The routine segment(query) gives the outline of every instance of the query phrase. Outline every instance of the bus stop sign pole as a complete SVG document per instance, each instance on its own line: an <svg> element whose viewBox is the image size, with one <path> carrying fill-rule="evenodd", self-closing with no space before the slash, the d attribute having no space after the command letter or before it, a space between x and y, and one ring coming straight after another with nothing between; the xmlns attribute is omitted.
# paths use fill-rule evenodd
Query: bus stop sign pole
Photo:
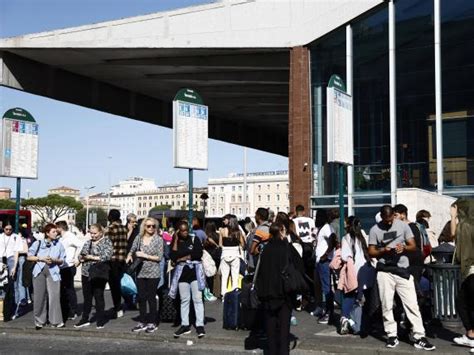
<svg viewBox="0 0 474 355"><path fill-rule="evenodd" d="M15 233L18 233L19 231L19 217L21 198L21 178L18 177L16 180L16 202L15 221Z"/></svg>

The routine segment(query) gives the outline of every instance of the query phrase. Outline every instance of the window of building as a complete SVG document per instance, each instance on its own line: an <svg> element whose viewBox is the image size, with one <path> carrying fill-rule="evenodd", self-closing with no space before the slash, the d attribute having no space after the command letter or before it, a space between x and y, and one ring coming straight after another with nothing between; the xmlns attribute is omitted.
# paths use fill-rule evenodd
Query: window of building
<svg viewBox="0 0 474 355"><path fill-rule="evenodd" d="M231 202L235 202L235 195L231 195Z"/></svg>
<svg viewBox="0 0 474 355"><path fill-rule="evenodd" d="M238 198L238 202L242 202L242 195L239 195Z"/></svg>
<svg viewBox="0 0 474 355"><path fill-rule="evenodd" d="M232 189L232 191L235 191L235 186L233 184Z"/></svg>
<svg viewBox="0 0 474 355"><path fill-rule="evenodd" d="M242 208L238 208L238 214L241 215L242 213Z"/></svg>
<svg viewBox="0 0 474 355"><path fill-rule="evenodd" d="M216 187L212 187L212 192L215 192L216 191Z"/></svg>
<svg viewBox="0 0 474 355"><path fill-rule="evenodd" d="M280 188L280 184L276 184L276 189L279 190Z"/></svg>
<svg viewBox="0 0 474 355"><path fill-rule="evenodd" d="M280 196L278 193L276 196L276 200L279 201L280 201Z"/></svg>
<svg viewBox="0 0 474 355"><path fill-rule="evenodd" d="M217 214L214 212L216 211L215 208L212 208L212 215L213 215Z"/></svg>
<svg viewBox="0 0 474 355"><path fill-rule="evenodd" d="M267 184L267 190L270 190L270 184Z"/></svg>
<svg viewBox="0 0 474 355"><path fill-rule="evenodd" d="M235 208L233 208L231 210L233 215L234 213L235 215Z"/></svg>
<svg viewBox="0 0 474 355"><path fill-rule="evenodd" d="M224 198L222 195L220 198L220 202L223 203L224 202Z"/></svg>
<svg viewBox="0 0 474 355"><path fill-rule="evenodd" d="M240 184L238 187L239 192L243 191L242 190L242 186Z"/></svg>
<svg viewBox="0 0 474 355"><path fill-rule="evenodd" d="M258 202L261 202L261 195L259 195L257 196Z"/></svg>
<svg viewBox="0 0 474 355"><path fill-rule="evenodd" d="M220 191L223 192L224 192L224 187L222 187L224 186L220 187Z"/></svg>
<svg viewBox="0 0 474 355"><path fill-rule="evenodd" d="M257 185L258 192L259 191L261 191L261 185Z"/></svg>
<svg viewBox="0 0 474 355"><path fill-rule="evenodd" d="M271 195L267 195L267 202L270 202L271 197L269 196Z"/></svg>

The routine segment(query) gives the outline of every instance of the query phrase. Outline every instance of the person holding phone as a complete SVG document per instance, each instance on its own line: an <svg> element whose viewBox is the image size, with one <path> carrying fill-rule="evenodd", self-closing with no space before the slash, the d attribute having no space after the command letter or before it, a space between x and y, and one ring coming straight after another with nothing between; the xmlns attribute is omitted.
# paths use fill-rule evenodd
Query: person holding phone
<svg viewBox="0 0 474 355"><path fill-rule="evenodd" d="M393 313L394 297L395 291L399 296L408 319L413 326L413 344L416 349L433 350L437 348L426 339L424 326L418 304L413 276L408 271L410 263L406 252L412 252L416 250L416 246L413 234L408 224L394 218L394 209L389 205L384 205L380 210L381 221L372 227L369 234L369 256L378 259L377 268L377 282L381 301L385 332L387 333L386 348L395 348L399 343L397 333L397 325Z"/></svg>

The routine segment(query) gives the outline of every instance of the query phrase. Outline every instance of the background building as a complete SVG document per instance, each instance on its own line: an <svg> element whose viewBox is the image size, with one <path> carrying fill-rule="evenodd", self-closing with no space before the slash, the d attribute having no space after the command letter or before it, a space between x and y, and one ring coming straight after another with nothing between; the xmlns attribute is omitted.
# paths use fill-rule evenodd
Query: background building
<svg viewBox="0 0 474 355"><path fill-rule="evenodd" d="M71 197L75 199L75 200L79 200L80 198L80 190L64 186L53 188L52 188L48 190L48 195L50 195L54 194L66 197Z"/></svg>
<svg viewBox="0 0 474 355"><path fill-rule="evenodd" d="M230 174L225 178L209 179L208 184L209 196L207 214L210 217L221 217L228 213L234 214L241 218L246 216L253 217L255 210L259 207L264 207L272 209L276 213L280 211L289 212L289 192L288 171L271 171L267 172L260 172L248 173L246 181L247 191L247 196L245 201L244 192L244 174Z"/></svg>

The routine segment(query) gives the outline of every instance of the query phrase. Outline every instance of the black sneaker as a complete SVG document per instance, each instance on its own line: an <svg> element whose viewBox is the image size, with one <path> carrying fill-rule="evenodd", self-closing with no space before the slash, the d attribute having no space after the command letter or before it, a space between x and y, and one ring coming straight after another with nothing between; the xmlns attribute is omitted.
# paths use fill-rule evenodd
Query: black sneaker
<svg viewBox="0 0 474 355"><path fill-rule="evenodd" d="M190 334L191 333L191 329L190 326L182 326L174 333L174 337L177 338L178 338L182 335Z"/></svg>
<svg viewBox="0 0 474 355"><path fill-rule="evenodd" d="M96 329L103 329L105 325L103 322L100 322L96 323Z"/></svg>
<svg viewBox="0 0 474 355"><path fill-rule="evenodd" d="M399 341L397 337L388 337L386 344L386 347L389 348L394 348L399 345Z"/></svg>
<svg viewBox="0 0 474 355"><path fill-rule="evenodd" d="M145 333L146 332L148 334L154 333L156 331L157 327L155 324L148 324L146 327Z"/></svg>
<svg viewBox="0 0 474 355"><path fill-rule="evenodd" d="M90 326L90 322L86 319L81 319L78 323L74 325L74 328L81 328L85 327Z"/></svg>
<svg viewBox="0 0 474 355"><path fill-rule="evenodd" d="M201 338L205 336L205 334L206 334L203 326L198 326L200 327L196 327L197 335L198 333L198 338Z"/></svg>
<svg viewBox="0 0 474 355"><path fill-rule="evenodd" d="M436 349L436 347L429 342L425 337L421 337L421 338L415 340L414 345L415 348L424 350L431 351Z"/></svg>
<svg viewBox="0 0 474 355"><path fill-rule="evenodd" d="M146 325L142 323L138 323L133 329L132 327L132 332L139 332L143 331L147 329L147 326Z"/></svg>

